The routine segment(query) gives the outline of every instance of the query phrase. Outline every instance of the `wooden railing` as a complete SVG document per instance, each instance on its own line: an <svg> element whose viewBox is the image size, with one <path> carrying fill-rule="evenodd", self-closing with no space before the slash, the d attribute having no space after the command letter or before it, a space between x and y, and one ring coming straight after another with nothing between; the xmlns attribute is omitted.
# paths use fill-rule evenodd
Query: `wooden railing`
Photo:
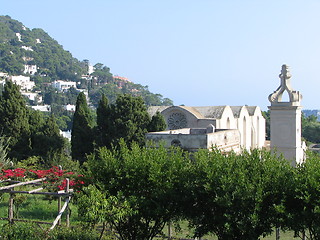
<svg viewBox="0 0 320 240"><path fill-rule="evenodd" d="M31 185L37 185L42 182L46 180L46 178L39 179L23 182L11 181L10 179L0 182L1 183L9 183L9 185L4 186L0 188L0 193L9 193L8 217L9 218L0 218L2 220L8 220L10 224L16 221L29 222L33 222L39 224L48 224L53 225L47 230L49 231L55 228L57 224L61 225L61 217L64 212L66 212L66 224L68 228L70 224L70 214L68 209L68 205L72 197L73 189L69 189L69 184L70 182L68 178L66 178L66 189L56 192L40 192L44 189L42 187L33 189L27 191L15 190L13 189L16 187ZM35 194L55 196L58 198L58 214L56 218L53 222L33 221L34 220L16 219L14 217L14 193L25 194ZM61 201L62 197L65 198L65 203L61 208Z"/></svg>

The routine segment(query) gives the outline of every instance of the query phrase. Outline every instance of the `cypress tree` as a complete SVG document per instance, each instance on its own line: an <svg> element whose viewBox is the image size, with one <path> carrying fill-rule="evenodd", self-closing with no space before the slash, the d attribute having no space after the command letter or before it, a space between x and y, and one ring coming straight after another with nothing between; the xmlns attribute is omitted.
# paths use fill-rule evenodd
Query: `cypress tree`
<svg viewBox="0 0 320 240"><path fill-rule="evenodd" d="M76 108L74 115L73 122L71 137L71 144L72 158L75 160L79 160L80 163L83 163L87 154L91 153L93 150L93 122L90 110L88 107L85 95L81 92L77 97Z"/></svg>
<svg viewBox="0 0 320 240"><path fill-rule="evenodd" d="M30 135L30 128L28 120L29 118L29 112L26 106L25 100L21 94L17 85L12 83L12 81L7 81L4 87L2 95L0 99L0 118L1 134L5 136L10 137L9 149L9 157L19 159L24 159L28 155L31 148Z"/></svg>
<svg viewBox="0 0 320 240"><path fill-rule="evenodd" d="M95 133L96 144L101 147L101 146L105 146L110 147L110 136L109 131L108 133L111 124L110 123L110 109L108 103L108 98L103 94L101 99L97 108L97 125Z"/></svg>

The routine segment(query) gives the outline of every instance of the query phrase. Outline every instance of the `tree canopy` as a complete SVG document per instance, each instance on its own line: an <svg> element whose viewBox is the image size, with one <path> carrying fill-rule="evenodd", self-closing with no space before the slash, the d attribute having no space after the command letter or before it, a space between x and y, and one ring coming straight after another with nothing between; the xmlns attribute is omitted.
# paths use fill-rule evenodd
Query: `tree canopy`
<svg viewBox="0 0 320 240"><path fill-rule="evenodd" d="M150 148L140 147L134 143L129 149L122 140L119 150L107 150L105 147L100 149L90 156L86 164L87 170L86 175L92 179L92 183L98 191L90 192L98 197L100 203L112 200L117 203L112 206L122 212L122 218L117 214L110 214L111 208L104 208L96 209L96 217L89 218L95 222L107 220L116 231L120 239L125 240L151 240L162 231L164 225L170 221L176 220L181 217L183 202L183 196L186 196L184 184L184 179L188 176L188 172L190 161L185 153L180 149L173 149L170 151L162 147L158 148ZM87 215L88 209L92 208L90 205L87 209L83 209L82 213ZM87 191L84 196L90 196ZM123 213L123 209L128 209L124 212ZM98 215L101 220L97 219Z"/></svg>

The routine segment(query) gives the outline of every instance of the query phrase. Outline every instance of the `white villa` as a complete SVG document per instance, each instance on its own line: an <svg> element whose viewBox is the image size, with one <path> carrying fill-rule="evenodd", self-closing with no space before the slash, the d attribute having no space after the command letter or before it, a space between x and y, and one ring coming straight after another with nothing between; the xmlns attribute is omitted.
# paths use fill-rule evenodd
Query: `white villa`
<svg viewBox="0 0 320 240"><path fill-rule="evenodd" d="M51 83L52 87L53 87L57 89L62 92L67 90L73 87L74 88L76 88L76 82L69 81L57 80Z"/></svg>
<svg viewBox="0 0 320 240"><path fill-rule="evenodd" d="M11 81L19 86L20 86L21 91L31 91L35 85L35 83L29 79L31 78L29 77L20 75L18 76L9 76L9 80L11 80Z"/></svg>
<svg viewBox="0 0 320 240"><path fill-rule="evenodd" d="M37 66L35 65L24 65L24 74L28 74L33 75L37 72Z"/></svg>

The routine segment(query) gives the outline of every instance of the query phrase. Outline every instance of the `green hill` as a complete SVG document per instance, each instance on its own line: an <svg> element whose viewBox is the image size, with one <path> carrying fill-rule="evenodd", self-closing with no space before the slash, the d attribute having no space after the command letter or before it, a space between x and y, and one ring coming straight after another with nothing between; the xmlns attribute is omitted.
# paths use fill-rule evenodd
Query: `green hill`
<svg viewBox="0 0 320 240"><path fill-rule="evenodd" d="M63 49L62 45L52 38L43 30L39 28L29 29L20 22L11 18L10 16L0 16L0 72L4 72L10 75L28 75L24 73L24 65L36 65L38 71L29 75L36 85L36 89L42 91L44 96L51 89L45 88L43 83L49 83L56 80L64 80L77 82L77 88L88 89L92 104L96 105L102 93L107 95L111 103L115 99L117 94L126 93L130 93L134 95L139 95L143 97L147 105L172 105L172 100L167 98L163 98L161 94L155 94L150 92L147 86L143 86L139 84L135 84L129 81L124 81L114 78L109 68L100 63L94 65L95 71L88 76L88 60L80 61L73 57L71 53ZM74 104L74 102L64 102L64 104Z"/></svg>

